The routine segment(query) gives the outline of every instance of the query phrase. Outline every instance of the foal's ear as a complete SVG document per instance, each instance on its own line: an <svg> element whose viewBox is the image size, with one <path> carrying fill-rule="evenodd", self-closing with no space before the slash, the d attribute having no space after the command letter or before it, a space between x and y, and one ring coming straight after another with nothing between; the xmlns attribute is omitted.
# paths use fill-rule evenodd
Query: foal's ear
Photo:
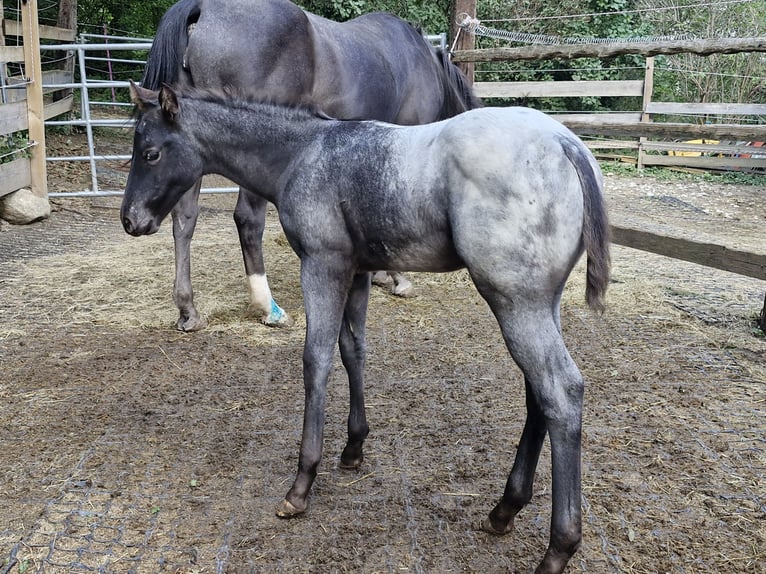
<svg viewBox="0 0 766 574"><path fill-rule="evenodd" d="M142 112L146 111L152 105L157 106L157 92L144 88L136 84L130 79L130 94L132 103Z"/></svg>
<svg viewBox="0 0 766 574"><path fill-rule="evenodd" d="M159 93L159 101L163 111L171 121L175 121L177 118L180 111L177 94L173 88L167 84L163 84Z"/></svg>

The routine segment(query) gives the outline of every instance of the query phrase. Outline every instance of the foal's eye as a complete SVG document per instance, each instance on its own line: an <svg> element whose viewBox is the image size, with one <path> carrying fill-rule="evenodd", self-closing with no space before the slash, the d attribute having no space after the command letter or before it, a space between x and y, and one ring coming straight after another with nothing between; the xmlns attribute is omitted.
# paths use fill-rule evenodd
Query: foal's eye
<svg viewBox="0 0 766 574"><path fill-rule="evenodd" d="M150 150L146 150L143 154L143 159L148 162L155 162L159 159L160 155L160 152L156 150L152 149Z"/></svg>

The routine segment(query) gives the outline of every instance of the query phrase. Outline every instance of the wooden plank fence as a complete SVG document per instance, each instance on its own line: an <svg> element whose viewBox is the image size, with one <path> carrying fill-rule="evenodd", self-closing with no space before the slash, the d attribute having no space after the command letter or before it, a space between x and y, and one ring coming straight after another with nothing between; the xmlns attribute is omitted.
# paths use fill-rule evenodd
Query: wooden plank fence
<svg viewBox="0 0 766 574"><path fill-rule="evenodd" d="M72 83L72 72L61 70L42 70L40 51L40 38L71 42L75 37L75 30L38 25L37 0L27 0L20 4L20 20L6 19L4 15L3 4L0 0L0 20L2 27L0 34L0 85L2 99L0 103L0 137L24 131L28 131L29 157L19 157L9 162L0 164L0 197L28 186L36 196L47 197L45 133L44 121L72 110L73 96L69 94L54 101L52 96L53 90L43 90L43 84ZM23 71L21 75L8 76L6 72L8 64L18 64ZM7 37L16 37L15 45L6 45Z"/></svg>
<svg viewBox="0 0 766 574"><path fill-rule="evenodd" d="M688 117L725 118L766 115L766 104L656 102L651 100L654 62L652 57L647 57L644 80L554 81L524 82L476 82L473 87L481 98L513 98L614 97L627 96L641 99L641 107L633 112L605 113L549 113L580 135L619 137L624 139L610 141L586 142L594 148L638 149L637 164L639 168L650 165L688 167L723 170L728 169L749 170L766 169L766 152L751 142L766 142L766 125L719 123L704 124L660 121L664 117ZM659 142L648 138L678 138L688 140L714 140L715 143ZM733 144L722 144L719 140L735 140Z"/></svg>

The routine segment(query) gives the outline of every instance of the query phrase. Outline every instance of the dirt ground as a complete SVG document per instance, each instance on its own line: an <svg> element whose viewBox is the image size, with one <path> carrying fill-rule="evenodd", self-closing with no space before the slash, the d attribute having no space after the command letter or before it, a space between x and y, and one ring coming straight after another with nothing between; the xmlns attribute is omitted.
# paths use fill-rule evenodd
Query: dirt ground
<svg viewBox="0 0 766 574"><path fill-rule="evenodd" d="M376 289L370 304L367 386L371 432L360 471L343 471L336 465L344 437L347 391L339 361L331 383L323 463L305 516L284 522L273 515L296 470L303 401L301 377L302 313L297 258L289 251L273 212L269 216L266 255L274 296L298 321L290 330L271 330L249 318L230 195L205 196L192 251L197 302L211 326L195 335L177 332L171 295L173 254L169 224L153 237L129 238L119 227L116 199L56 200L51 219L25 227L0 226L0 574L93 572L116 573L376 573L531 572L545 550L550 516L550 450L543 451L533 502L518 517L514 534L497 538L476 528L501 494L524 420L523 382L501 342L496 324L465 274L412 274L419 296L403 301ZM587 382L583 438L584 542L567 571L601 573L758 573L766 569L766 341L753 325L766 291L766 283L615 245L608 313L598 317L585 308L582 264L567 286L562 315L567 343ZM669 229L680 235L715 238L731 247L761 249L766 243L764 188L683 181L668 183L645 177L608 176L607 189L613 220Z"/></svg>

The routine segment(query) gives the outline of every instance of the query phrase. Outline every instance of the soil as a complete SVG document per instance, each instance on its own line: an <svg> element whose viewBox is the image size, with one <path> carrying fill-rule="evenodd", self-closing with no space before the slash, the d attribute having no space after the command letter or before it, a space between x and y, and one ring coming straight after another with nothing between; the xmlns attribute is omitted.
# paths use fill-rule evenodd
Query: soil
<svg viewBox="0 0 766 574"><path fill-rule="evenodd" d="M273 211L269 213L266 253L273 293L298 322L289 330L269 329L249 317L232 210L234 195L205 196L192 251L197 302L211 326L193 335L176 331L172 298L172 238L168 224L155 236L137 239L124 234L117 219L119 198L55 199L51 218L26 227L0 227L0 572L215 573L531 572L546 550L550 516L550 451L543 450L532 503L519 514L514 534L497 538L477 528L502 492L525 418L523 379L504 348L495 321L463 272L447 275L412 274L418 297L400 300L377 288L372 294L368 330L367 402L371 432L359 471L338 469L338 456L343 445L348 394L339 360L331 380L323 462L305 516L285 522L273 514L296 471L303 404L301 361L303 326L297 259L289 250ZM578 265L566 290L561 317L567 343L587 382L583 437L583 543L567 572L690 573L766 572L766 341L754 325L766 291L763 282L615 245L607 313L595 316L583 302L583 264ZM766 244L764 188L689 180L670 183L647 177L606 177L612 219L649 227L661 225L681 236L709 237L732 247L760 249ZM73 180L54 174L53 190L66 188Z"/></svg>

